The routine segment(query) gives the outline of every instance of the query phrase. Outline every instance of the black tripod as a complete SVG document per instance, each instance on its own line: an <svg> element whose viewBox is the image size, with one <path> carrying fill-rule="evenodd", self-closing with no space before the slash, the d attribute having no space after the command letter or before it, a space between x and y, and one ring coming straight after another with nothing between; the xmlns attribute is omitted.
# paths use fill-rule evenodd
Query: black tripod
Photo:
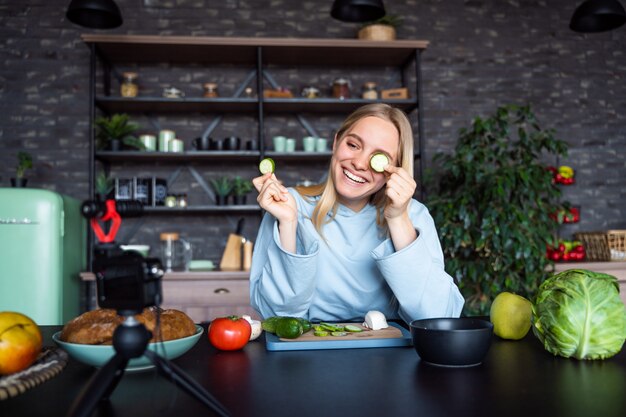
<svg viewBox="0 0 626 417"><path fill-rule="evenodd" d="M228 410L222 405L200 385L190 377L181 369L147 348L151 335L144 325L135 319L133 315L127 315L123 323L116 328L113 337L113 344L116 354L95 374L69 410L68 417L89 417L100 400L107 400L123 376L129 360L144 355L148 357L161 375L178 385L189 394L197 399L220 416L225 417L229 416Z"/></svg>

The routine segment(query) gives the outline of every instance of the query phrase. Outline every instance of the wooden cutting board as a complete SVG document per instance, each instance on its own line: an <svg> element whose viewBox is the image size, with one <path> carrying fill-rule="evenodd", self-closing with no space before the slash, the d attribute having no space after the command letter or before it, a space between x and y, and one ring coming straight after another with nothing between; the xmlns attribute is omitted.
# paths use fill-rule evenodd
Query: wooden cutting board
<svg viewBox="0 0 626 417"><path fill-rule="evenodd" d="M347 324L356 325L365 330L363 332L349 333L345 336L338 337L334 336L319 337L314 335L313 331L308 332L295 339L282 339L271 333L265 333L266 343L266 348L271 351L298 350L338 349L357 348L391 347L408 346L412 344L410 332L396 323L390 323L388 328L373 331L354 323L338 323L343 325Z"/></svg>

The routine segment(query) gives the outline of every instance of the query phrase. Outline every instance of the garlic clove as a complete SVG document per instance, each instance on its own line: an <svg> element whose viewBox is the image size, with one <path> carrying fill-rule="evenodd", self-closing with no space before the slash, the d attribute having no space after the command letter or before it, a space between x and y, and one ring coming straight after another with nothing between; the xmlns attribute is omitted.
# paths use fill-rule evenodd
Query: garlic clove
<svg viewBox="0 0 626 417"><path fill-rule="evenodd" d="M362 325L372 330L378 330L383 329L389 327L384 314L378 311L372 310L367 313L365 317L365 321Z"/></svg>
<svg viewBox="0 0 626 417"><path fill-rule="evenodd" d="M242 319L243 318L250 323L251 327L251 334L249 340L250 341L257 339L261 334L263 330L262 329L262 325L261 321L255 320L254 320L248 315L242 315Z"/></svg>

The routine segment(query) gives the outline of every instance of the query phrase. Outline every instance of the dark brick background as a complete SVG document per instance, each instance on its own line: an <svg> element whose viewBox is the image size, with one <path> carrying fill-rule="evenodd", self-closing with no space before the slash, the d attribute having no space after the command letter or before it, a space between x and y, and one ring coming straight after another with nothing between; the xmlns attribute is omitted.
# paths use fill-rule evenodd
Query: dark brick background
<svg viewBox="0 0 626 417"><path fill-rule="evenodd" d="M530 103L543 127L553 127L570 146L569 158L559 162L573 166L577 172L577 185L564 189L564 198L582 208L582 222L563 228L564 238L575 232L626 227L626 53L626 26L607 33L583 35L570 31L567 24L578 1L386 0L387 11L405 18L397 33L400 39L426 39L432 43L423 55L424 105L427 161L436 151L449 151L455 143L459 128L467 126L473 117L490 115L498 105ZM142 34L214 36L354 38L358 26L336 21L328 16L332 1L239 0L117 0L125 19L122 27L108 31L87 30L69 23L64 16L69 0L0 1L0 186L7 186L14 170L16 151L27 150L35 157L35 169L28 173L29 186L54 190L83 199L87 197L88 125L88 50L79 37L83 33ZM197 257L219 260L226 234L234 227L237 217L197 216L189 217L153 217L141 219L142 227L131 241L155 243L159 231L178 229L194 243ZM226 119L216 132L217 137L234 133L246 138L255 136L254 120ZM179 119L175 128L189 131L189 138L205 125L190 115L189 120ZM207 177L226 170L251 176L254 172L248 168L224 166L207 173ZM290 174L289 182L318 174L306 167ZM253 238L259 216L247 215L246 234ZM322 133L329 136L340 120L320 120ZM180 178L192 198L196 183ZM285 120L286 129L298 130L297 122ZM126 230L130 230L139 220L129 220Z"/></svg>

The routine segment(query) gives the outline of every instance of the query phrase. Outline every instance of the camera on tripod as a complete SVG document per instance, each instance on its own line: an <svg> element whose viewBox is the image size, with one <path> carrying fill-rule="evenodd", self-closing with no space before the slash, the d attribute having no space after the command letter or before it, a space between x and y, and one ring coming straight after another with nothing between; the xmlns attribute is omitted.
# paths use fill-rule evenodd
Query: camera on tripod
<svg viewBox="0 0 626 417"><path fill-rule="evenodd" d="M102 308L109 308L117 310L119 315L127 315L140 314L145 307L156 306L160 305L162 298L161 279L164 273L163 269L159 260L155 258L145 258L137 252L129 251L122 251L117 247L108 248L102 253L97 253L94 265L94 271L96 276L98 305Z"/></svg>

